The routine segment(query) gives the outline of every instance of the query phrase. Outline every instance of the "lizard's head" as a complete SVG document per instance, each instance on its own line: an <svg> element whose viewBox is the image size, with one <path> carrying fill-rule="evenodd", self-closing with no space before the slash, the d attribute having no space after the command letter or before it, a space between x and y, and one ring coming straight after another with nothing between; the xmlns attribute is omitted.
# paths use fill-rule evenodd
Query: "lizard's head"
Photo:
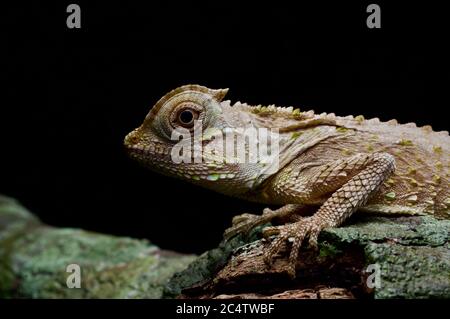
<svg viewBox="0 0 450 319"><path fill-rule="evenodd" d="M229 101L222 101L228 90L224 89L215 90L197 85L187 85L178 88L168 93L159 100L150 111L141 125L126 136L124 143L130 156L151 169L163 174L180 178L205 187L229 194L239 194L253 188L262 174L263 164L256 162L225 161L225 132L243 136L243 132L238 129L249 125L251 121L237 109L231 106ZM230 145L236 146L236 138ZM248 155L249 150L246 146L244 150ZM236 158L236 152L231 156Z"/></svg>
<svg viewBox="0 0 450 319"><path fill-rule="evenodd" d="M199 85L185 85L169 92L156 103L145 118L142 124L125 137L125 147L131 157L156 172L186 180L198 185L231 195L249 198L249 192L260 186L264 186L263 182L275 174L302 153L321 141L332 136L340 134L336 129L338 125L334 114L324 114L316 115L313 111L301 112L297 109L268 106L252 106L238 102L230 106L230 101L222 101L228 90L224 89L213 90Z"/></svg>

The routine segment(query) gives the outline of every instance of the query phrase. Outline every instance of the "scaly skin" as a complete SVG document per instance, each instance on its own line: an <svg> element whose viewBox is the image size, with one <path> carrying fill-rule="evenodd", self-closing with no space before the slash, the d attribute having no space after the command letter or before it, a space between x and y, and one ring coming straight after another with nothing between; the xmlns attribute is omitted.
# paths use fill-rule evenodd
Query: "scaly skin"
<svg viewBox="0 0 450 319"><path fill-rule="evenodd" d="M287 224L265 228L264 236L278 235L265 250L265 261L270 264L274 256L289 238L292 242L288 273L295 277L295 264L302 241L308 236L310 247L317 247L317 239L321 229L339 226L355 211L391 214L429 214L439 218L450 219L450 138L448 132L434 132L429 125L419 128L413 123L399 124L394 120L382 122L377 119L366 120L361 116L338 117L333 114L317 114L286 108L251 106L238 102L233 105L228 101L221 101L228 90L213 90L197 85L186 85L170 92L158 101L146 117L142 125L126 136L125 145L131 157L148 167L166 175L180 178L225 194L263 203L285 205L274 212L267 208L261 216L246 214L234 218L232 227L225 231L225 238L230 237L276 218L283 218ZM180 116L186 110L195 118L202 121L203 133L201 140L202 145L213 148L223 142L211 137L214 130L231 130L237 135L241 134L240 128L275 128L279 130L279 164L276 168L260 163L227 163L220 154L206 151L201 154L202 163L175 163L171 157L172 147L178 142L170 139L173 130L182 126L192 133L195 122ZM313 216L304 217L304 211L311 208L318 210Z"/></svg>

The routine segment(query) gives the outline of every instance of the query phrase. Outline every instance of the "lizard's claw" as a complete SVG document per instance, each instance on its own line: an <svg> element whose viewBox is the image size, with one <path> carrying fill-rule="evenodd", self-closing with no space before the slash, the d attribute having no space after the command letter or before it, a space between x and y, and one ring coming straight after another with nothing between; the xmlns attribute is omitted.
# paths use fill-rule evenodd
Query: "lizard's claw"
<svg viewBox="0 0 450 319"><path fill-rule="evenodd" d="M277 236L266 249L263 256L264 260L267 265L271 265L274 257L283 245L288 241L292 242L292 246L290 252L288 265L286 271L293 278L295 278L295 267L300 247L307 236L309 237L309 244L312 249L317 249L317 241L319 233L324 228L312 217L305 218L298 222L291 224L273 227L266 227L263 231L263 236L266 238L273 235L277 235Z"/></svg>
<svg viewBox="0 0 450 319"><path fill-rule="evenodd" d="M248 214L248 213L235 216L232 220L232 226L224 231L224 238L227 240L239 234L249 235L247 234L256 227L263 224L268 223L275 217L277 216L277 211L274 211L268 208L265 208L262 215Z"/></svg>

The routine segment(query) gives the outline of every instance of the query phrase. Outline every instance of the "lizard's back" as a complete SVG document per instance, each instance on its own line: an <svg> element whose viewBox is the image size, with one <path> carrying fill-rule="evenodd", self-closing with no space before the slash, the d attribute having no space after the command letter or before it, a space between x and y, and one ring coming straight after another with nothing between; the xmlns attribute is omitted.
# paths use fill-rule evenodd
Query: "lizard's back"
<svg viewBox="0 0 450 319"><path fill-rule="evenodd" d="M361 117L337 117L322 114L321 116L334 118L337 126L337 136L324 140L299 156L298 161L303 162L316 161L320 159L336 160L358 153L371 153L378 152L389 153L395 157L396 168L394 173L369 200L361 210L390 213L424 213L443 218L450 218L450 137L447 131L434 132L430 126L418 127L413 123L399 124L394 120L382 123L379 119L366 120Z"/></svg>

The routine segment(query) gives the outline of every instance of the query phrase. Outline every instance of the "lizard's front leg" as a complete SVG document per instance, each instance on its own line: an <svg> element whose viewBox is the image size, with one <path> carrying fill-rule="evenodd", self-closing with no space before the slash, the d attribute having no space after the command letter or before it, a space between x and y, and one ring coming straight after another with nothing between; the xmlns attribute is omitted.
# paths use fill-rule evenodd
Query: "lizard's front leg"
<svg viewBox="0 0 450 319"><path fill-rule="evenodd" d="M309 245L317 248L317 239L319 234L324 228L338 226L356 210L365 204L368 199L390 175L395 170L395 161L392 155L385 153L376 153L372 154L358 154L345 160L341 160L316 170L315 175L303 179L303 184L293 188L289 182L287 188L282 190L285 195L290 193L295 194L300 189L302 194L306 194L302 201L307 200L307 196L313 198L316 192L324 194L329 191L331 195L313 216L305 218L296 223L273 227L268 227L262 232L266 237L274 234L278 235L264 252L264 260L270 265L274 256L287 240L291 240L292 244L287 272L293 277L295 276L295 267L300 247L305 238L309 237ZM281 185L275 185L280 189Z"/></svg>

